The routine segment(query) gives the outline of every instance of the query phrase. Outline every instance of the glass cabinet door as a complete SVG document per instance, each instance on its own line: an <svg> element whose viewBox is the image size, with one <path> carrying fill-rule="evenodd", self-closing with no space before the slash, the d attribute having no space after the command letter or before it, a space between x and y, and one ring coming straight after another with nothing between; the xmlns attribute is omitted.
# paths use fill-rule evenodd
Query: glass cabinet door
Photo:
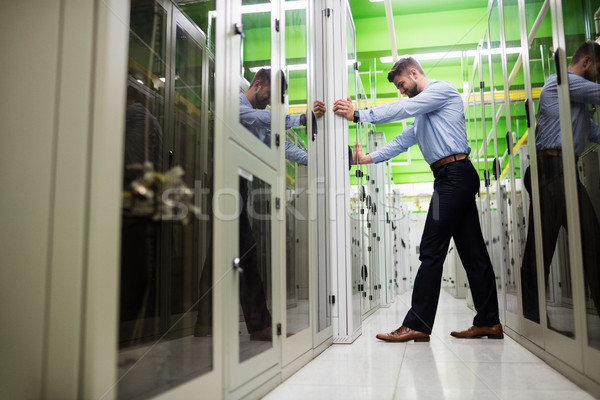
<svg viewBox="0 0 600 400"><path fill-rule="evenodd" d="M239 277L239 311L240 317L238 326L239 336L239 362L241 363L273 347L272 316L272 278L271 271L273 262L271 249L272 235L271 185L258 177L240 168L239 173L239 188L241 211L238 221L238 230L239 256L235 261L240 272Z"/></svg>
<svg viewBox="0 0 600 400"><path fill-rule="evenodd" d="M221 138L222 156L217 167L221 172L222 205L231 200L235 209L220 221L216 247L225 261L221 267L221 277L226 295L222 317L226 327L225 336L227 365L225 370L228 391L232 397L241 397L265 377L264 373L281 362L282 315L280 306L282 301L281 278L285 266L282 262L281 249L285 242L285 188L277 178L281 171L279 151L285 142L285 131L281 129L281 103L284 84L282 71L271 67L280 63L273 58L279 49L280 34L274 29L280 6L279 2L263 0L232 1L229 14L231 30L227 35L230 59L227 71L232 74L225 84L223 119L219 121L224 133Z"/></svg>
<svg viewBox="0 0 600 400"><path fill-rule="evenodd" d="M213 370L212 320L210 316L212 292L201 285L201 276L212 270L212 220L207 201L195 196L195 192L207 196L211 188L213 151L212 107L214 62L211 54L207 52L205 34L168 1L151 2L131 0L130 35L124 163L121 251L121 276L118 371L118 398L135 399L154 396Z"/></svg>
<svg viewBox="0 0 600 400"><path fill-rule="evenodd" d="M245 133L240 132L236 137L244 146L262 157L268 157L271 162L276 163L276 138L271 136L272 130L271 105L272 101L280 101L282 93L272 93L272 83L279 75L279 71L272 71L271 66L271 31L273 4L268 0L241 0L241 23L235 25L241 39L240 53L241 65L239 87L239 122Z"/></svg>
<svg viewBox="0 0 600 400"><path fill-rule="evenodd" d="M286 294L286 337L290 337L310 327L309 288L309 206L308 145L313 133L309 133L306 124L292 127L286 131L286 148L289 148L288 153L294 152L299 157L286 156ZM307 101L307 69L306 6L300 1L285 1L285 72L287 91L288 114L303 114L312 119L312 106Z"/></svg>
<svg viewBox="0 0 600 400"><path fill-rule="evenodd" d="M594 238L600 237L600 189L599 158L600 148L598 140L594 140L587 130L579 131L575 119L592 118L590 129L596 129L600 119L597 109L599 101L583 101L579 96L576 84L571 82L571 75L569 80L571 103L571 116L573 123L573 136L577 173L577 187L584 281L587 345L600 351L600 274L598 268L600 264L600 252ZM597 84L600 80L600 46L597 41L599 33L594 23L594 14L600 7L600 0L584 0L572 7L563 7L563 17L565 32L567 59L571 65L577 62L573 57L585 41L596 41L596 44L589 44L590 64L583 77L587 80ZM575 108L574 102L581 108ZM586 117L580 117L581 112Z"/></svg>
<svg viewBox="0 0 600 400"><path fill-rule="evenodd" d="M599 380L598 367L600 363L600 281L600 251L596 240L600 235L600 188L599 160L600 142L592 132L597 131L599 120L597 109L600 98L589 95L598 91L600 76L600 46L597 41L598 27L594 20L594 15L600 7L600 0L584 0L568 6L563 3L562 8L566 62L568 66L568 82L560 82L568 85L569 103L560 103L561 126L560 139L562 143L562 165L555 167L557 173L559 168L564 168L565 188L561 188L565 194L556 198L565 202L564 211L561 215L567 226L574 226L574 220L579 223L579 241L574 240L572 232L568 232L569 240L579 242L568 248L574 252L580 252L581 265L574 265L571 277L573 281L569 287L573 292L571 296L577 315L582 315L584 331L579 333L579 326L576 322L574 332L571 325L564 325L564 315L556 312L554 303L548 301L546 305L551 323L551 328L570 336L574 334L575 340L582 340L589 351L584 351L585 367L585 374ZM575 176L570 172L571 154L574 154ZM551 288L556 278L551 267L549 281ZM571 120L564 123L567 108L569 108ZM576 197L578 212L570 205ZM564 283L564 278L561 274L560 278ZM559 224L556 220L553 227Z"/></svg>

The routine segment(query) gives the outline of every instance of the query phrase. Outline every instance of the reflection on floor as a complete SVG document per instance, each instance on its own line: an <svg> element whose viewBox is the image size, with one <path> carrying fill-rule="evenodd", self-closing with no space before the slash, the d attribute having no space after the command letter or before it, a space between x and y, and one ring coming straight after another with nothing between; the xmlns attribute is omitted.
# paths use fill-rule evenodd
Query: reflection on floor
<svg viewBox="0 0 600 400"><path fill-rule="evenodd" d="M595 310L588 310L587 316L588 336L588 342L590 346L596 349L600 350L600 318L596 313L595 315Z"/></svg>
<svg viewBox="0 0 600 400"><path fill-rule="evenodd" d="M147 398L207 372L212 369L212 339L208 337L198 338L190 335L179 339L166 340L132 349L120 350L119 355L118 374L119 378L118 387L118 398L132 400L138 398Z"/></svg>
<svg viewBox="0 0 600 400"><path fill-rule="evenodd" d="M552 306L548 304L546 307L547 317L547 323L549 328L565 336L573 338L575 336L574 331L574 313L572 305L562 306Z"/></svg>
<svg viewBox="0 0 600 400"><path fill-rule="evenodd" d="M252 340L241 314L239 327L240 335L240 353L239 358L240 362L247 360L272 348L274 344L270 341ZM308 300L296 300L287 310L287 335L288 337L305 329L309 328L309 307Z"/></svg>
<svg viewBox="0 0 600 400"><path fill-rule="evenodd" d="M379 310L363 321L363 334L352 344L334 344L315 359L266 396L264 400L295 399L325 399L329 400L374 399L456 399L565 400L594 399L585 392L506 335L504 340L460 340L449 336L450 331L465 329L471 325L474 312L466 307L464 300L457 300L442 291L435 325L430 343L386 343L375 339L376 333L397 329L409 307L410 293L399 296L390 308Z"/></svg>
<svg viewBox="0 0 600 400"><path fill-rule="evenodd" d="M309 304L308 300L297 300L291 307L288 303L287 314L287 331L289 336L299 332L309 327Z"/></svg>

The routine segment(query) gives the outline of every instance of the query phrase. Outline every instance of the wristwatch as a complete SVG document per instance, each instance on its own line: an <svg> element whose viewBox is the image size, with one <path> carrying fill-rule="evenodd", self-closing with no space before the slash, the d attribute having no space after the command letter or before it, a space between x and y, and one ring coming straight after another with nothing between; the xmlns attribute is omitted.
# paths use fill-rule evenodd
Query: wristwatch
<svg viewBox="0 0 600 400"><path fill-rule="evenodd" d="M358 110L355 110L353 116L353 121L354 123L358 123L360 121L360 117L359 112Z"/></svg>

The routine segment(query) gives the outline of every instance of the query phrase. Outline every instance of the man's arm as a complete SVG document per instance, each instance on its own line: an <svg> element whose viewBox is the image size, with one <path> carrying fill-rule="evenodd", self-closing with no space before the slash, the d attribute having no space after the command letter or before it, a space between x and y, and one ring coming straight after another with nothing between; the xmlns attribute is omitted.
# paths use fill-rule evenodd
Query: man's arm
<svg viewBox="0 0 600 400"><path fill-rule="evenodd" d="M381 124L400 120L413 117L431 112L442 107L448 99L450 94L457 94L455 93L450 93L450 89L443 86L433 89L425 90L413 98L391 102L365 110L359 110L360 122L370 122L374 124ZM348 121L353 121L354 117L354 108L351 100L349 97L345 100L341 99L334 103L333 110L336 114L344 116ZM441 83L436 83L436 85L441 85Z"/></svg>
<svg viewBox="0 0 600 400"><path fill-rule="evenodd" d="M311 114L308 112L305 114L290 114L286 115L286 129L289 129L293 127L300 126L306 126L308 117ZM326 111L324 102L318 101L314 101L313 106L313 110L312 110L317 118L321 117L324 113Z"/></svg>
<svg viewBox="0 0 600 400"><path fill-rule="evenodd" d="M588 104L600 104L600 84L595 83L588 80L582 77L575 75L574 77L570 76L569 85L570 96L572 101Z"/></svg>
<svg viewBox="0 0 600 400"><path fill-rule="evenodd" d="M271 114L269 110L263 110L255 109L244 107L245 108L240 107L240 112L239 119L241 124L256 135L256 132L262 129L270 129L271 121Z"/></svg>
<svg viewBox="0 0 600 400"><path fill-rule="evenodd" d="M379 163L390 159L407 150L416 143L416 137L414 129L414 125L410 124L402 133L386 144L380 149L370 154L373 163Z"/></svg>
<svg viewBox="0 0 600 400"><path fill-rule="evenodd" d="M298 164L303 165L308 165L308 156L306 152L293 144L293 143L286 141L285 144L285 158Z"/></svg>
<svg viewBox="0 0 600 400"><path fill-rule="evenodd" d="M416 144L416 138L414 132L414 128L411 124L404 132L385 145L381 149L369 154L364 154L361 143L356 141L354 145L353 160L353 164L366 164L379 163L390 159L407 150L413 145Z"/></svg>

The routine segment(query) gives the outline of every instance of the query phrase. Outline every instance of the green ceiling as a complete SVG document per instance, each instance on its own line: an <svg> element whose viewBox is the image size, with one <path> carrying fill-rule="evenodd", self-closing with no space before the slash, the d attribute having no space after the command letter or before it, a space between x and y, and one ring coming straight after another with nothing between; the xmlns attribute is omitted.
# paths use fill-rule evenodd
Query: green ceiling
<svg viewBox="0 0 600 400"><path fill-rule="evenodd" d="M487 7L488 0L423 0L419 1L411 0L391 0L392 9L394 15L403 15L429 13L434 10L438 12L482 8ZM375 18L385 17L385 7L383 2L372 2L368 0L349 0L349 2L354 19Z"/></svg>
<svg viewBox="0 0 600 400"><path fill-rule="evenodd" d="M392 0L397 50L399 55L409 54L414 55L462 50L475 50L484 36L488 23L488 0ZM356 31L356 56L360 63L359 71L365 94L370 97L372 92L370 71L375 70L375 92L378 99L397 98L397 93L393 85L387 82L387 73L393 64L381 64L379 57L392 55L384 3L365 0L349 0ZM422 65L429 78L451 81L462 93L464 82L471 80L473 59L454 58L443 60L423 60ZM545 76L552 72L549 60L552 41L550 20L547 16L532 47L538 49L537 62L531 64L535 87L541 87ZM244 51L245 65L268 65L268 48L263 41L268 26L243 26L246 36L244 47L255 51ZM392 171L395 183L431 182L434 178L416 146L411 149L411 166L394 166ZM520 46L517 0L504 0L507 47ZM206 29L205 9L214 7L215 1L192 1L179 3L183 10L198 23L201 29ZM570 0L564 19L576 19L574 41L582 40L579 27L583 11L580 3L596 3L600 0ZM475 122L472 115L481 116L481 110L471 112L467 110L469 133L472 150L478 148L483 137L480 121ZM517 140L525 133L524 107L518 102L510 106L512 130L517 132ZM290 103L305 103L305 91L295 92L293 88L298 88L305 79L300 75L290 72ZM527 0L527 22L530 27L544 0ZM494 88L503 90L500 56L494 56L493 63ZM401 132L401 123L378 125L377 130L384 131L389 141ZM498 14L493 10L489 24L492 30L492 46L497 48L499 27ZM505 134L498 134L498 152L501 156L506 149L505 122L500 122L497 130ZM486 106L486 127L488 133L492 127L491 116L496 113ZM511 89L523 89L522 71L517 76ZM490 79L486 64L484 77L486 92L490 90ZM508 71L512 69L517 57L508 56ZM288 64L301 63L296 61L291 49ZM266 0L244 0L244 4L262 3ZM406 161L406 155L400 155L392 161ZM286 39L286 46L293 47L294 39ZM493 157L493 145L488 147L488 157ZM350 133L351 144L354 140L354 133ZM251 20L260 18L247 16ZM294 86L293 79L299 79Z"/></svg>
<svg viewBox="0 0 600 400"><path fill-rule="evenodd" d="M396 43L399 56L406 54L417 55L428 53L476 49L484 34L487 24L487 0L467 0L463 1L431 0L414 1L402 0L392 0ZM355 25L357 58L360 63L359 71L366 95L370 97L371 91L369 73L373 66L373 59L376 64L376 95L378 99L398 97L394 86L387 81L387 73L392 66L392 63L382 64L379 57L392 55L388 25L383 2L371 2L367 0L349 0ZM445 60L429 60L420 62L429 78L451 81L461 92L465 77L470 74L470 69L463 66L460 58ZM395 183L433 182L433 176L418 147L414 146L410 151L411 165L392 167L393 179ZM401 123L392 123L378 126L377 130L384 131L388 140L392 139L402 131ZM406 154L402 154L391 161L404 162L407 158ZM355 134L351 132L350 136L353 143Z"/></svg>

